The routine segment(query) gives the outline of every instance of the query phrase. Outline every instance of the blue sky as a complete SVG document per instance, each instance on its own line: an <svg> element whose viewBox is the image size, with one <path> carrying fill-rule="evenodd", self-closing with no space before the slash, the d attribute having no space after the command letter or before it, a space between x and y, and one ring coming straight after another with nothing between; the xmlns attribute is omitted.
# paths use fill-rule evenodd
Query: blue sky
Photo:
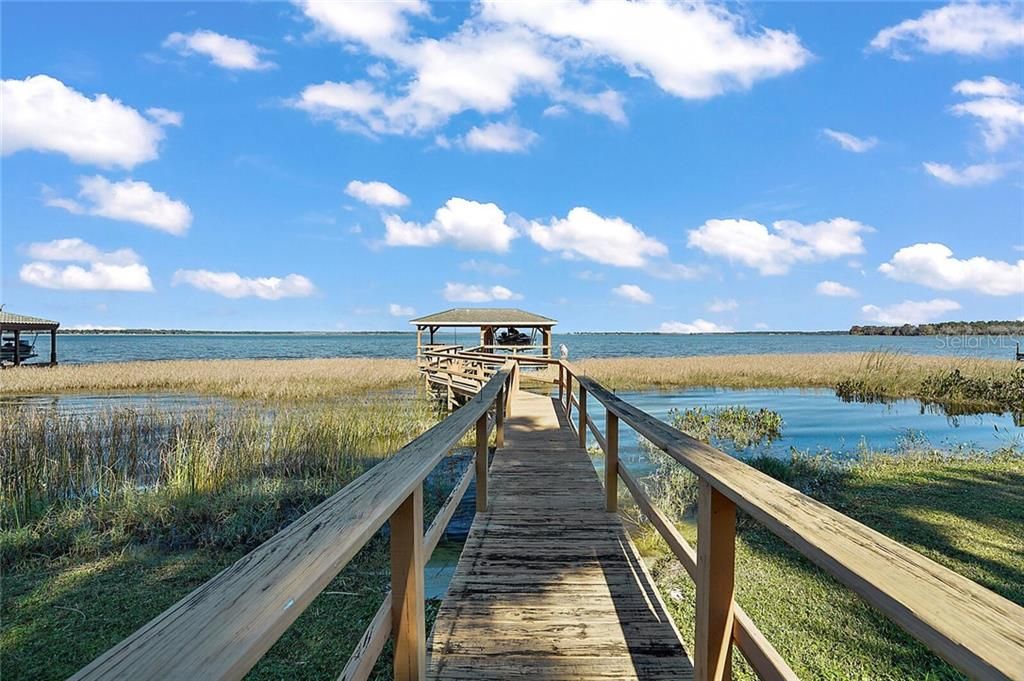
<svg viewBox="0 0 1024 681"><path fill-rule="evenodd" d="M66 326L295 330L408 329L408 317L457 306L511 305L555 317L561 330L693 331L838 329L852 324L1024 318L1023 28L1020 4L789 3L687 6L664 2L422 4L412 0L392 3L3 3L2 10L3 141L0 297L10 310L58 319Z"/></svg>

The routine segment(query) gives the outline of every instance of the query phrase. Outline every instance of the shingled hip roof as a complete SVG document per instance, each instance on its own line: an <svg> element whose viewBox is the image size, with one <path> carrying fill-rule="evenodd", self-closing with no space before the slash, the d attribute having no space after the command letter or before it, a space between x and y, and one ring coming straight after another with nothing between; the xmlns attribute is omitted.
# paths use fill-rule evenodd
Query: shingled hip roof
<svg viewBox="0 0 1024 681"><path fill-rule="evenodd" d="M410 320L411 324L422 326L497 326L547 327L556 325L556 320L515 308L454 308L444 311Z"/></svg>

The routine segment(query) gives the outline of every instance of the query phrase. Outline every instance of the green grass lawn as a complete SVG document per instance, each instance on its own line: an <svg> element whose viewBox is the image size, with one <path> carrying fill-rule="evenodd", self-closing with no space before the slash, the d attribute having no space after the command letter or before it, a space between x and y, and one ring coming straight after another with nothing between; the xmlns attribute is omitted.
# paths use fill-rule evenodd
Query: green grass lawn
<svg viewBox="0 0 1024 681"><path fill-rule="evenodd" d="M872 458L831 475L827 485L815 485L811 479L789 480L794 486L810 488L822 501L1011 600L1024 605L1024 456L1016 452L1006 452L993 456L952 457L939 455ZM801 679L886 680L964 678L826 574L748 518L742 522L737 545L737 600ZM689 645L693 643L694 590L690 578L649 528L638 537L641 549L651 557L657 581ZM755 678L738 653L733 655L735 679ZM696 529L690 522L679 525L686 539L695 543Z"/></svg>

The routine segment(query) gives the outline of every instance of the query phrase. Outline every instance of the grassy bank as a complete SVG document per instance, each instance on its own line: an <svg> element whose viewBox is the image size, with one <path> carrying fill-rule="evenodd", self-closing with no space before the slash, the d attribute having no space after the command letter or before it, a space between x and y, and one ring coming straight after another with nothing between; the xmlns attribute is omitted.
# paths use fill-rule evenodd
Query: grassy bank
<svg viewBox="0 0 1024 681"><path fill-rule="evenodd" d="M71 415L51 408L0 406L0 493L3 513L0 553L4 579L0 617L0 654L5 679L63 679L310 509L435 422L438 416L424 399L355 397L325 405L239 404L216 409L180 412L122 409ZM379 533L323 592L254 670L253 678L325 678L339 673L388 588L388 540ZM447 462L425 487L427 523L448 492L455 473ZM387 657L380 668L386 677Z"/></svg>
<svg viewBox="0 0 1024 681"><path fill-rule="evenodd" d="M245 398L289 400L310 400L417 386L417 370L413 360L357 358L335 358L330 359L262 360L186 360L65 365L49 368L26 367L5 370L0 378L4 394L52 394L118 392L152 393L166 391Z"/></svg>
<svg viewBox="0 0 1024 681"><path fill-rule="evenodd" d="M955 357L912 355L887 352L854 353L746 355L658 358L603 358L580 360L577 365L610 388L618 390L662 389L711 386L726 388L826 388L836 390L841 397L854 400L874 400L914 398L966 409L1019 410L1024 401L1024 367L1010 360L968 359Z"/></svg>
<svg viewBox="0 0 1024 681"><path fill-rule="evenodd" d="M767 458L752 459L751 464L1011 600L1024 606L1024 568L1019 557L1024 554L1024 455L1018 450L1007 450L994 454L951 455L937 451L870 456L851 464L841 464L827 458L796 454L790 462ZM737 600L801 679L963 679L961 675L796 552L748 518L741 518L737 544ZM656 532L641 521L637 530L638 544L653 562L656 579L685 638L692 644L695 595L692 582ZM697 486L677 463L652 491L660 496L659 507L674 513L682 533L692 543L697 541L693 515ZM756 678L738 654L734 658L734 679Z"/></svg>

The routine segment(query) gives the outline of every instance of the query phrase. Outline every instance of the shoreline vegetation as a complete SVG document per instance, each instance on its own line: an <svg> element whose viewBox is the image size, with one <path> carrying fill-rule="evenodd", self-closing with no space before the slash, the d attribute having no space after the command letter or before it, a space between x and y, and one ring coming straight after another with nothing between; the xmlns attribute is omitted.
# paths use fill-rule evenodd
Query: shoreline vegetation
<svg viewBox="0 0 1024 681"><path fill-rule="evenodd" d="M1019 410L1024 401L1024 366L1010 360L982 359L877 351L861 353L730 355L650 358L626 357L581 359L575 364L613 390L680 389L695 387L748 388L821 388L834 390L844 399L877 401L911 399L969 409ZM250 360L183 360L65 365L42 369L27 367L5 370L0 376L4 396L105 393L180 393L233 398L311 400L414 388L420 384L415 362L410 359L336 358L328 359Z"/></svg>
<svg viewBox="0 0 1024 681"><path fill-rule="evenodd" d="M967 321L945 322L918 325L904 324L900 326L856 325L852 326L849 331L850 335L913 336L1015 336L1024 338L1024 321Z"/></svg>

